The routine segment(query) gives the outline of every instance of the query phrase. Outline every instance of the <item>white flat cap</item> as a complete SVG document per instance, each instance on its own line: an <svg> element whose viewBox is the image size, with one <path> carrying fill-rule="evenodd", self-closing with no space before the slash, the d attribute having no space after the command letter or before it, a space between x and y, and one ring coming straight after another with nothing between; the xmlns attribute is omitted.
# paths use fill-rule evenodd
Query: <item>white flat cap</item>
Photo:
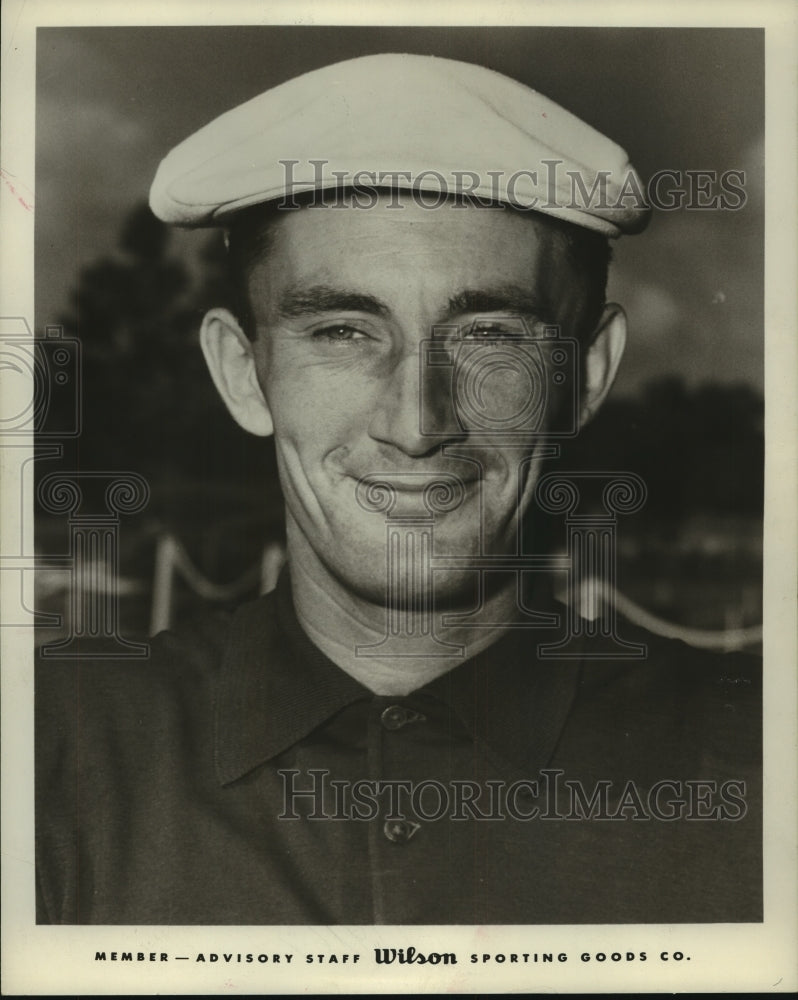
<svg viewBox="0 0 798 1000"><path fill-rule="evenodd" d="M219 117L175 147L160 164L150 191L150 208L165 222L188 227L228 225L232 215L241 209L308 191L344 186L397 188L439 195L464 194L546 213L611 237L643 230L649 217L642 184L622 148L544 96L514 80L484 67L436 57L405 54L382 54L353 59L309 72L271 89Z"/></svg>

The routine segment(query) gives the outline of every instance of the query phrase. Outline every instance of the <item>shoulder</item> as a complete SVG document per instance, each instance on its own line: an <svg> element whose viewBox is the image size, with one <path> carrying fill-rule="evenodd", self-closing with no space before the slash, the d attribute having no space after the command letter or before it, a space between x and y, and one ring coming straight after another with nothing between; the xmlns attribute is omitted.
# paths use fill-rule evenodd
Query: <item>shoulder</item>
<svg viewBox="0 0 798 1000"><path fill-rule="evenodd" d="M762 700L762 664L759 656L742 652L725 653L692 647L679 640L664 638L624 623L623 638L644 647L644 653L639 659L584 659L576 708L578 714L605 735L626 745L631 755L639 751L651 760L668 760L756 766L761 754Z"/></svg>
<svg viewBox="0 0 798 1000"><path fill-rule="evenodd" d="M584 648L583 684L587 690L616 690L632 697L639 695L647 700L657 700L675 697L701 702L725 699L740 705L757 702L761 696L762 665L760 655L741 651L725 652L692 646L679 639L665 638L625 622L619 628L625 645L636 648L634 655L619 655L619 647L614 640L603 638L586 642Z"/></svg>
<svg viewBox="0 0 798 1000"><path fill-rule="evenodd" d="M146 732L159 739L169 727L209 723L219 679L228 650L248 632L255 621L262 622L273 614L271 594L229 612L214 612L194 619L177 629L161 632L149 641L147 655L140 658L49 657L36 653L35 690L37 754L59 753L59 738L86 743L104 735L116 741Z"/></svg>
<svg viewBox="0 0 798 1000"><path fill-rule="evenodd" d="M148 652L142 657L113 656L103 657L95 654L90 643L86 644L86 655L71 653L68 658L51 655L40 649L36 652L36 677L50 684L69 685L83 678L95 680L105 689L127 684L134 688L141 682L155 684L162 689L188 680L194 683L206 676L217 673L229 644L255 627L274 618L274 591L257 599L243 604L233 611L215 611L195 617L173 630L164 630L148 641Z"/></svg>
<svg viewBox="0 0 798 1000"><path fill-rule="evenodd" d="M119 700L121 706L146 696L150 705L155 697L166 696L186 686L195 686L211 679L218 670L229 631L230 615L221 613L199 619L176 631L164 631L149 641L146 654L141 657L116 657L98 658L90 655L65 658L43 655L47 650L36 652L36 701L39 712L53 711L59 717L68 715L68 707L73 704L85 709L96 703Z"/></svg>

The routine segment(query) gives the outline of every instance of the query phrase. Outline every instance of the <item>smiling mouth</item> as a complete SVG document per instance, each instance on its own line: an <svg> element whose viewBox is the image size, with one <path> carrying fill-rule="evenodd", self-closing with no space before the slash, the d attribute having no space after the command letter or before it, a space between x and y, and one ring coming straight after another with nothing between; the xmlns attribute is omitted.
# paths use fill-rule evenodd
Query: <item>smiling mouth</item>
<svg viewBox="0 0 798 1000"><path fill-rule="evenodd" d="M414 517L448 513L459 508L469 495L470 487L479 480L473 475L467 480L450 472L436 471L401 472L387 471L368 473L356 481L355 498L360 508L372 512L381 512L391 518Z"/></svg>
<svg viewBox="0 0 798 1000"><path fill-rule="evenodd" d="M350 476L357 484L367 488L382 486L400 493L422 493L431 488L461 486L466 488L473 485L481 480L480 476L473 473L464 476L449 472L440 471L428 472L401 472L391 471L370 472L359 477Z"/></svg>

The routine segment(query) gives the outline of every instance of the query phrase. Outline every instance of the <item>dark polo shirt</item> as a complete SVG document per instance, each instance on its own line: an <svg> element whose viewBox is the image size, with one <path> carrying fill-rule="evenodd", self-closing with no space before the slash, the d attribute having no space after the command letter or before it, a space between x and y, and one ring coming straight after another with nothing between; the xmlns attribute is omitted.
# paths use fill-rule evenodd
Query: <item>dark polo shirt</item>
<svg viewBox="0 0 798 1000"><path fill-rule="evenodd" d="M580 658L540 660L536 646L552 634L519 630L407 697L377 697L334 665L308 640L296 620L286 575L276 591L228 615L208 617L187 631L162 634L152 641L149 661L44 661L36 668L38 922L120 924L480 924L761 921L760 692L756 666L748 657L710 655L624 626L624 638L648 645L645 660L594 659L602 640L586 640Z"/></svg>

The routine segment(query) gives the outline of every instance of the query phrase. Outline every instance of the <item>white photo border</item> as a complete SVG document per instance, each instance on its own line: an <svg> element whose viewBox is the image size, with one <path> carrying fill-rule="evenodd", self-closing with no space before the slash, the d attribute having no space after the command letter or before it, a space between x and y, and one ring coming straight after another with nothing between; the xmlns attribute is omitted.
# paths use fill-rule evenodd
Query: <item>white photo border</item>
<svg viewBox="0 0 798 1000"><path fill-rule="evenodd" d="M3 877L2 984L4 994L194 994L428 992L583 992L788 991L796 988L798 921L796 914L796 607L796 379L798 372L795 289L796 255L796 7L785 0L741 3L615 3L511 2L494 5L463 2L455 6L431 0L366 8L362 3L196 2L59 2L55 0L7 0L3 6L2 125L3 170L0 316L24 317L33 328L33 212L28 205L35 188L35 73L36 27L49 25L316 24L370 24L483 25L764 27L766 45L766 341L765 672L765 921L761 924L394 928L388 927L64 927L35 925L33 883L32 645L27 629L2 628ZM373 948L410 945L440 952L567 951L572 960L565 964L486 968L464 962L456 967L405 966L387 970L366 959ZM96 950L139 952L295 953L295 965L96 963ZM650 961L617 967L581 963L580 952L648 951ZM32 531L30 518L8 501L3 504L3 539ZM305 964L305 953L363 954L361 964ZM691 960L665 962L658 954L678 951Z"/></svg>

